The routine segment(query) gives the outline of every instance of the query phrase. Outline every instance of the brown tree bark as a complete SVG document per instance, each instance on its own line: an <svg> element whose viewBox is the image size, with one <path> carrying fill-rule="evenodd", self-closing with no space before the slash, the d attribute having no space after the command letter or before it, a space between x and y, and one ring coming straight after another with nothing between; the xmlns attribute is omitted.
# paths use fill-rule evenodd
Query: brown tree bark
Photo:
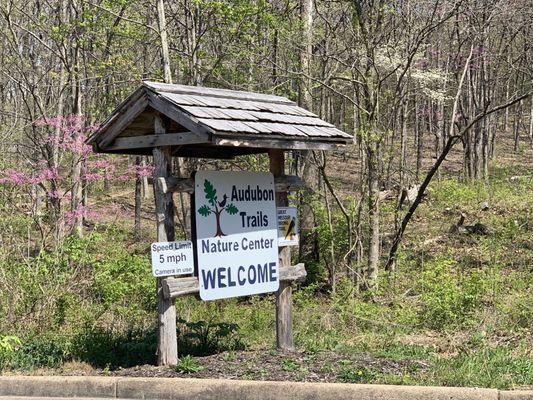
<svg viewBox="0 0 533 400"><path fill-rule="evenodd" d="M141 235L141 215L142 199L141 195L142 189L142 178L137 171L135 182L135 192L134 196L135 200L134 213L134 236L135 240L139 240ZM135 163L136 167L140 167L142 163L142 156L135 156Z"/></svg>
<svg viewBox="0 0 533 400"><path fill-rule="evenodd" d="M313 162L313 154L309 151L302 151L295 155L300 161L302 165L302 178L310 190L304 193L304 200L301 207L300 218L300 259L305 262L318 261L317 248L317 242L314 232L315 221L313 209L309 203L309 196L312 190L316 190L318 186L318 178L317 169ZM313 0L300 0L300 17L302 24L302 46L300 52L300 62L301 76L299 80L299 105L309 110L313 110L313 100L311 90L311 81L310 77L311 73L312 48L313 34Z"/></svg>

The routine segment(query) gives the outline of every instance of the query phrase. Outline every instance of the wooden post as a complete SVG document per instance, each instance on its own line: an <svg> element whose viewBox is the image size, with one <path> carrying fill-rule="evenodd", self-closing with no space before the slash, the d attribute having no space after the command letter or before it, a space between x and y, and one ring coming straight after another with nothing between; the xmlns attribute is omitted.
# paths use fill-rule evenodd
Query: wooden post
<svg viewBox="0 0 533 400"><path fill-rule="evenodd" d="M280 285L276 295L276 320L277 348L280 350L293 350L294 348L292 325L292 287L290 282L286 281L280 281ZM269 150L270 170L275 177L284 175L285 164L284 151L275 149L277 150ZM286 267L290 267L290 247L279 247L279 264L278 268ZM276 192L276 205L280 207L288 206L288 201L287 192Z"/></svg>
<svg viewBox="0 0 533 400"><path fill-rule="evenodd" d="M174 300L165 298L163 290L163 282L165 278L157 278L157 287L158 335L158 346L157 351L158 365L176 365L178 360L177 351L176 313ZM157 241L175 241L174 215L174 205L172 193L164 193L159 189L157 185L154 185L154 192L156 213L157 235ZM170 146L164 147L155 147L153 150L154 168L154 178L165 177L171 176L171 164L172 159ZM156 134L161 134L166 133L165 117L156 114L154 122L154 130Z"/></svg>

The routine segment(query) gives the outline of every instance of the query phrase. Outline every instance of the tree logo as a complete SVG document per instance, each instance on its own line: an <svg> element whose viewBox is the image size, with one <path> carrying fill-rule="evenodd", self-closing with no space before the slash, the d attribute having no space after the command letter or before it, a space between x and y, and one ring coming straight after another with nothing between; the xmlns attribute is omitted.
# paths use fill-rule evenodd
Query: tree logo
<svg viewBox="0 0 533 400"><path fill-rule="evenodd" d="M204 189L205 197L209 205L205 204L198 209L198 213L205 218L214 212L216 219L216 232L214 237L219 237L226 236L221 229L220 218L223 211L227 212L230 215L235 215L239 211L235 205L227 202L228 198L227 194L224 194L222 201L218 201L216 190L213 185L209 180L205 179L204 182Z"/></svg>

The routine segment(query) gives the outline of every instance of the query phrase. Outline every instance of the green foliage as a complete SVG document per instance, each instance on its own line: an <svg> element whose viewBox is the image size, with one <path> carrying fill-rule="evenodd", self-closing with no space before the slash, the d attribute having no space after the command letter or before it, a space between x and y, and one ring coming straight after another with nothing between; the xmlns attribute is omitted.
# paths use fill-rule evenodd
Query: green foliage
<svg viewBox="0 0 533 400"><path fill-rule="evenodd" d="M495 347L488 346L484 344L479 345L475 350L461 351L457 356L437 358L434 362L434 368L429 376L425 378L427 382L433 385L455 386L488 387L507 389L523 385L530 385L533 381L533 364L524 343L516 349L504 345Z"/></svg>
<svg viewBox="0 0 533 400"><path fill-rule="evenodd" d="M125 249L115 249L116 251L112 254L95 263L93 267L94 282L92 287L95 295L108 307L127 307L130 302L140 300L142 305L153 305L153 301L149 295L154 289L149 262L147 258L132 254Z"/></svg>
<svg viewBox="0 0 533 400"><path fill-rule="evenodd" d="M359 366L354 366L350 360L341 360L341 368L338 374L338 378L344 382L357 383L369 383L374 381L378 375L376 371L370 368Z"/></svg>
<svg viewBox="0 0 533 400"><path fill-rule="evenodd" d="M295 371L299 370L300 367L299 364L292 360L288 358L282 358L281 363L282 370L288 372Z"/></svg>
<svg viewBox="0 0 533 400"><path fill-rule="evenodd" d="M156 361L156 347L157 339L155 330L141 331L139 330L135 331L131 330L123 333L118 333L102 329L93 329L81 333L75 337L72 346L72 357L78 360L82 360L96 367L105 368L130 367L135 365L154 364Z"/></svg>
<svg viewBox="0 0 533 400"><path fill-rule="evenodd" d="M417 345L408 345L391 341L376 352L376 356L383 358L401 361L405 360L418 359L425 359L431 356L435 353L435 349L429 347Z"/></svg>
<svg viewBox="0 0 533 400"><path fill-rule="evenodd" d="M71 342L65 336L49 334L31 336L25 339L17 341L17 347L11 352L10 357L6 359L3 368L12 369L33 370L37 368L56 368L71 357Z"/></svg>
<svg viewBox="0 0 533 400"><path fill-rule="evenodd" d="M425 265L426 269L420 276L417 282L417 286L420 293L422 305L420 312L420 324L433 329L445 329L463 324L468 322L468 318L478 307L487 289L482 271L474 271L469 274L462 275L462 271L457 267L454 259L447 257L440 257Z"/></svg>
<svg viewBox="0 0 533 400"><path fill-rule="evenodd" d="M189 355L182 357L178 360L178 364L176 365L176 369L178 372L187 374L194 373L198 372L204 369L204 367L200 365Z"/></svg>
<svg viewBox="0 0 533 400"><path fill-rule="evenodd" d="M447 179L435 184L432 188L430 192L437 202L441 202L449 204L456 204L458 205L472 203L476 204L481 201L486 199L488 196L487 188L482 183L476 182L468 183L461 182L456 179Z"/></svg>
<svg viewBox="0 0 533 400"><path fill-rule="evenodd" d="M208 201L211 205L213 207L217 206L216 205L217 199L216 190L212 184L212 183L205 179L204 182L204 190L205 196Z"/></svg>
<svg viewBox="0 0 533 400"><path fill-rule="evenodd" d="M198 210L199 214L203 216L204 217L206 217L210 215L212 211L211 210L207 205L202 205Z"/></svg>
<svg viewBox="0 0 533 400"><path fill-rule="evenodd" d="M16 353L17 349L22 343L20 339L16 336L12 335L5 335L0 337L0 371L4 370L6 366L10 364Z"/></svg>
<svg viewBox="0 0 533 400"><path fill-rule="evenodd" d="M531 328L531 324L533 320L533 295L530 289L533 286L528 286L524 291L520 291L507 299L507 301L497 305L501 320L499 325L501 329L510 332L522 331L527 332Z"/></svg>
<svg viewBox="0 0 533 400"><path fill-rule="evenodd" d="M236 206L232 203L230 203L225 209L228 214L233 215L234 215L238 213L238 210Z"/></svg>
<svg viewBox="0 0 533 400"><path fill-rule="evenodd" d="M180 352L187 354L202 355L207 355L225 351L242 349L244 346L240 339L238 332L238 325L231 323L215 323L203 321L189 322L179 318L178 339Z"/></svg>

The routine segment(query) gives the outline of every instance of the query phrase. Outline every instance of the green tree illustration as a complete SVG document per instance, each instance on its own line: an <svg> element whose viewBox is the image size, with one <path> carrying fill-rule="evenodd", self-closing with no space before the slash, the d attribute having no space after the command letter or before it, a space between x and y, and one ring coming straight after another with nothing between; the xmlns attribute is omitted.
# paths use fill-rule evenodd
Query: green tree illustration
<svg viewBox="0 0 533 400"><path fill-rule="evenodd" d="M234 215L238 213L237 207L232 203L228 203L228 198L226 194L224 194L222 201L218 201L217 192L212 183L206 179L204 181L204 189L205 197L208 203L201 206L198 210L198 212L201 216L206 217L213 213L215 214L216 220L216 232L214 237L226 236L221 229L220 220L221 213L224 211L231 215Z"/></svg>

